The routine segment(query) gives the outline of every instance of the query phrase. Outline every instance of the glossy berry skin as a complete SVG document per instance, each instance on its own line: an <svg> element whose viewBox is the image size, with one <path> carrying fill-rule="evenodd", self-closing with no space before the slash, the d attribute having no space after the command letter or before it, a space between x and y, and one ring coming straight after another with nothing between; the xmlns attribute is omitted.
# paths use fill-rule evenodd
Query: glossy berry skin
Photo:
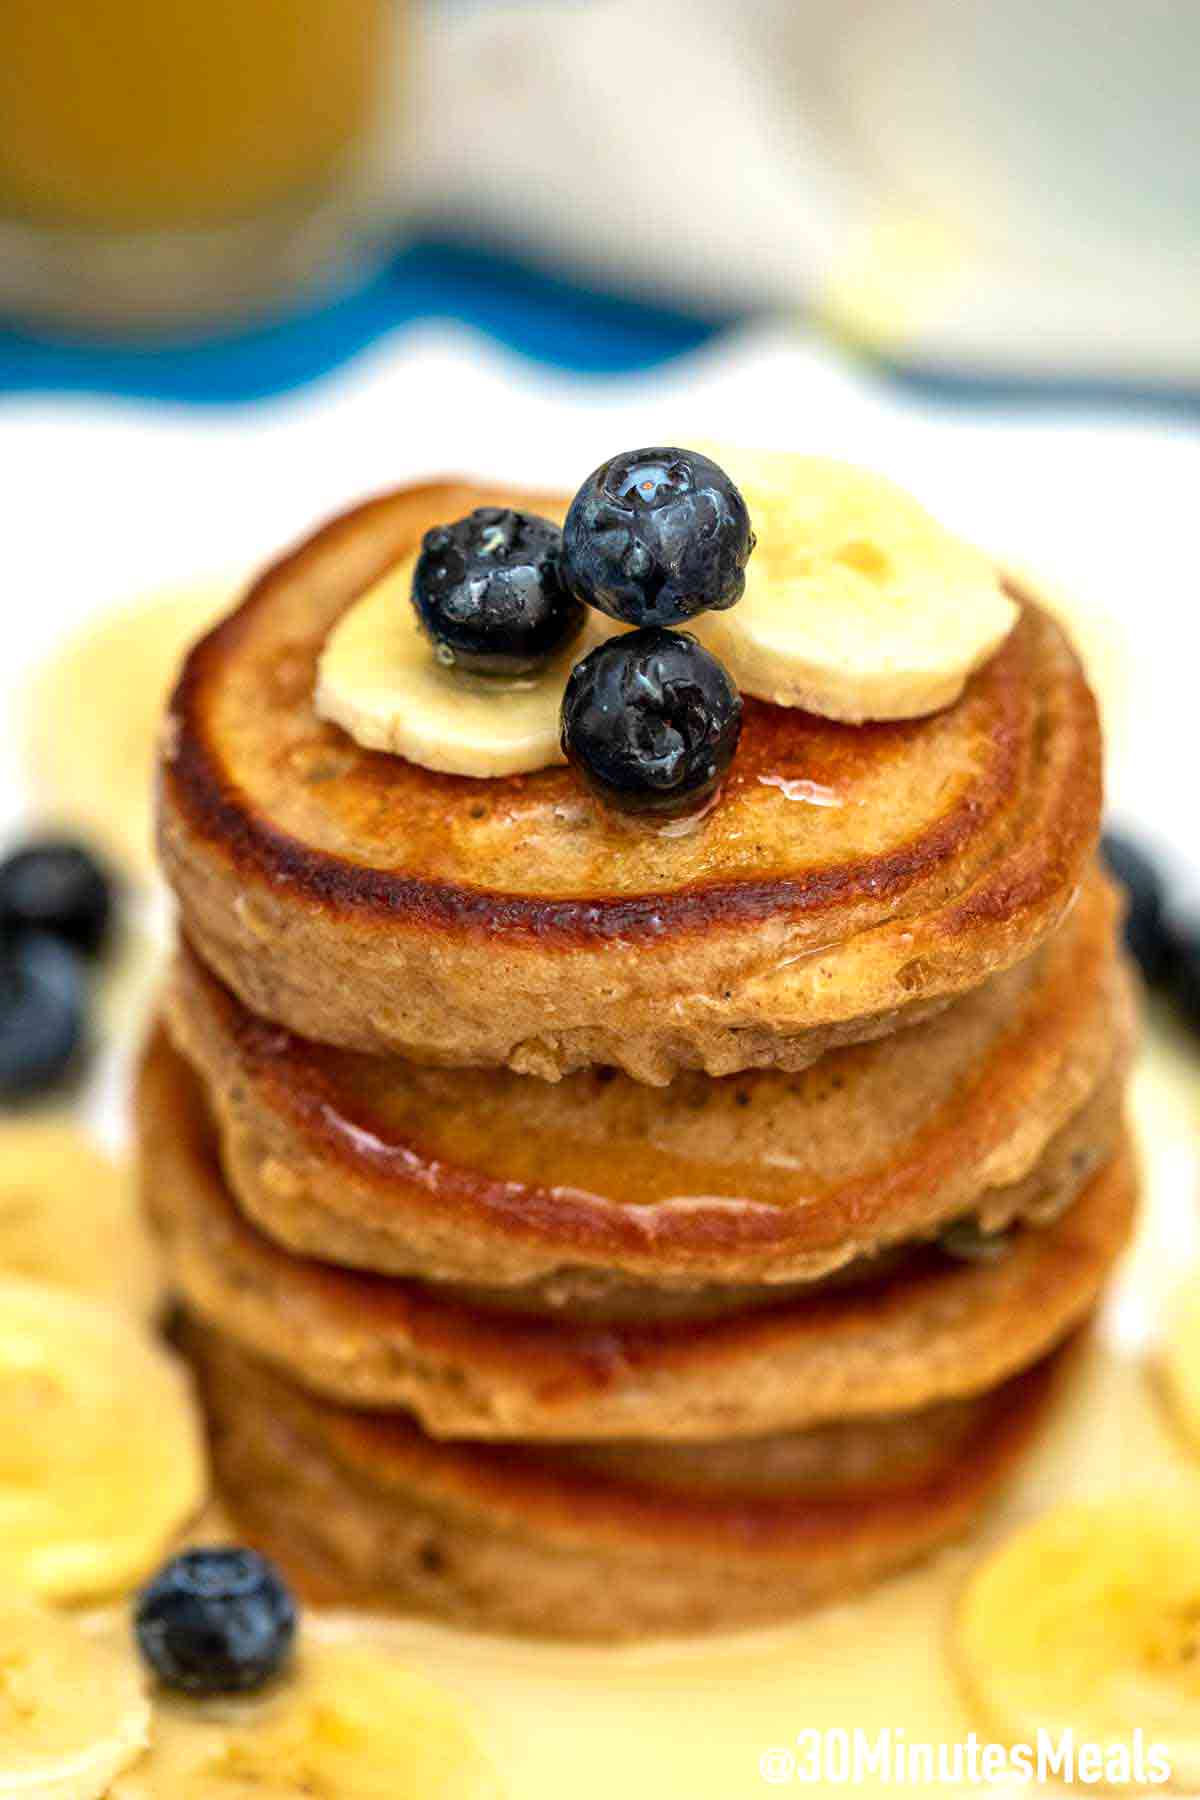
<svg viewBox="0 0 1200 1800"><path fill-rule="evenodd" d="M716 791L735 753L741 730L742 697L722 665L688 634L652 627L617 636L596 647L571 671L560 715L563 753L588 785L609 804L623 811L668 821L700 810Z"/></svg>
<svg viewBox="0 0 1200 1800"><path fill-rule="evenodd" d="M296 1630L296 1607L288 1589L273 1564L253 1550L226 1547L189 1550L171 1559L136 1597L135 1634L143 1658L163 1685L199 1696L255 1691L281 1671L291 1654Z"/></svg>
<svg viewBox="0 0 1200 1800"><path fill-rule="evenodd" d="M11 1102L34 1097L66 1082L81 1062L85 1016L85 979L80 957L66 944L45 934L24 934L0 939L0 1102Z"/></svg>
<svg viewBox="0 0 1200 1800"><path fill-rule="evenodd" d="M561 577L561 532L551 521L510 509L482 508L453 523L427 531L413 575L412 599L423 629L432 640L439 659L449 666L484 675L516 676L533 673L579 633L585 616L583 605L566 590Z"/></svg>
<svg viewBox="0 0 1200 1800"><path fill-rule="evenodd" d="M563 530L563 573L568 586L582 601L617 619L636 626L674 625L709 610L723 610L735 604L744 592L746 563L755 544L744 497L721 468L702 454L660 446L622 454L599 466L585 482L571 504Z"/></svg>
<svg viewBox="0 0 1200 1800"><path fill-rule="evenodd" d="M1171 938L1165 911L1166 896L1163 880L1149 856L1127 837L1109 832L1102 840L1102 855L1109 868L1125 890L1127 906L1124 930L1126 945L1145 979L1153 985L1168 979L1171 970L1172 954Z"/></svg>
<svg viewBox="0 0 1200 1800"><path fill-rule="evenodd" d="M26 845L0 862L0 927L14 934L23 931L43 932L59 938L87 955L99 953L107 938L112 920L113 900L110 879L94 857L81 845L69 841L47 840Z"/></svg>

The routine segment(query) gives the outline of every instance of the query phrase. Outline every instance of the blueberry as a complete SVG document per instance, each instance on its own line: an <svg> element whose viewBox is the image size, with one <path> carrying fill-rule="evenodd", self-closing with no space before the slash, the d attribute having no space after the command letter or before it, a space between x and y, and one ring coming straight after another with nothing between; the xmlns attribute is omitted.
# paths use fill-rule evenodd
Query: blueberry
<svg viewBox="0 0 1200 1800"><path fill-rule="evenodd" d="M88 955L97 953L106 941L112 917L112 887L106 872L83 846L69 841L47 840L27 845L0 862L0 925L14 932L29 930L49 933Z"/></svg>
<svg viewBox="0 0 1200 1800"><path fill-rule="evenodd" d="M456 522L427 531L413 575L412 600L423 628L433 641L439 658L449 666L487 675L530 674L579 634L585 616L582 604L567 591L561 579L561 531L548 520L509 509L483 508Z"/></svg>
<svg viewBox="0 0 1200 1800"><path fill-rule="evenodd" d="M737 603L745 588L745 565L755 545L748 512L740 491L718 465L699 453L673 448L649 448L620 455L598 467L577 492L567 515L563 535L563 573L568 586L582 600L617 619L638 626L677 624L708 610L723 610Z"/></svg>
<svg viewBox="0 0 1200 1800"><path fill-rule="evenodd" d="M594 648L571 672L560 713L562 751L586 782L604 799L622 810L667 819L696 811L714 794L732 759L741 734L742 697L721 664L688 634L652 627L617 636Z"/></svg>
<svg viewBox="0 0 1200 1800"><path fill-rule="evenodd" d="M1170 973L1171 941L1165 915L1165 893L1163 879L1148 855L1127 837L1109 832L1102 841L1102 854L1113 874L1126 891L1125 943L1146 980L1153 985L1162 982Z"/></svg>
<svg viewBox="0 0 1200 1800"><path fill-rule="evenodd" d="M10 1101L33 1096L62 1082L75 1068L82 1047L85 1011L85 985L82 965L74 950L57 939L39 933L0 938L0 1101Z"/></svg>
<svg viewBox="0 0 1200 1800"><path fill-rule="evenodd" d="M1012 1248L1013 1234L1011 1230L986 1232L975 1217L967 1216L954 1221L941 1232L937 1239L938 1247L956 1261L988 1265L1001 1262Z"/></svg>
<svg viewBox="0 0 1200 1800"><path fill-rule="evenodd" d="M224 1547L189 1550L171 1559L141 1591L135 1605L135 1633L143 1657L163 1685L194 1694L213 1695L257 1690L281 1670L291 1654L296 1628L296 1608L290 1592L272 1563L251 1549Z"/></svg>
<svg viewBox="0 0 1200 1800"><path fill-rule="evenodd" d="M1172 943L1173 947L1172 984L1173 992L1181 1010L1191 1026L1200 1033L1200 916L1193 914L1173 921Z"/></svg>

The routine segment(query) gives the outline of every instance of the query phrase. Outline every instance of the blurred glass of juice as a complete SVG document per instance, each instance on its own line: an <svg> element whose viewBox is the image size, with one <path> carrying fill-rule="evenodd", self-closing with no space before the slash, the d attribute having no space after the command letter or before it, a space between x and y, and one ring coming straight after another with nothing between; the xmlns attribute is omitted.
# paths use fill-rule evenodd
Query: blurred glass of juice
<svg viewBox="0 0 1200 1800"><path fill-rule="evenodd" d="M164 329L230 319L277 304L304 287L335 276L359 250L368 213L365 190L371 145L385 101L394 100L399 0L0 0L0 310L38 322L120 330Z"/></svg>

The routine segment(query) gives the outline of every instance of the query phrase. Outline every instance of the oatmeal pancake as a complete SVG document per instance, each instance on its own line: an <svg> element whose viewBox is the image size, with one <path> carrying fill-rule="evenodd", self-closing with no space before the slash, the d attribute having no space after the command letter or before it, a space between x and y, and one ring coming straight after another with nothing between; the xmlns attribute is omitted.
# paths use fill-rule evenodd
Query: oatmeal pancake
<svg viewBox="0 0 1200 1800"><path fill-rule="evenodd" d="M525 504L561 517L562 503L447 482L391 493L336 520L260 578L241 606L191 652L169 710L161 758L160 845L190 939L207 963L256 1012L316 1041L447 1065L501 1065L551 1079L588 1064L617 1064L642 1081L664 1083L679 1069L801 1068L835 1043L869 1038L916 1019L1033 953L1071 906L1098 835L1101 747L1094 704L1061 629L1026 595L1019 624L951 708L917 721L852 727L747 699L741 743L718 804L693 831L671 835L633 827L587 794L565 767L490 780L438 774L361 746L313 711L317 658L329 631L354 600L417 545L424 530L485 504Z"/></svg>
<svg viewBox="0 0 1200 1800"><path fill-rule="evenodd" d="M171 1035L204 1080L220 1134L223 1161L238 1204L267 1233L301 1254L387 1273L502 1287L541 1283L572 1299L625 1279L663 1287L808 1279L888 1245L928 1235L967 1212L992 1225L1071 1196L1082 1177L1049 1148L1127 1054L1132 1027L1128 980L1116 953L1113 890L1093 875L1065 927L1037 954L923 1024L887 1040L842 1050L797 1076L768 1070L722 1079L686 1074L661 1091L612 1071L584 1071L551 1085L501 1070L451 1072L319 1046L256 1019L185 949L166 998Z"/></svg>
<svg viewBox="0 0 1200 1800"><path fill-rule="evenodd" d="M1088 1313L1131 1227L1135 1190L1130 1154L1120 1132L1120 1092L1114 1079L1067 1129L1061 1162L1096 1171L1054 1224L1016 1227L996 1261L964 1262L929 1244L803 1287L709 1289L664 1307L654 1290L626 1290L617 1309L567 1303L538 1315L495 1304L495 1293L361 1274L290 1255L244 1221L223 1181L197 1079L160 1037L143 1069L139 1100L144 1195L164 1247L171 1280L193 1314L315 1393L354 1406L408 1410L436 1437L553 1439L635 1437L710 1439L750 1436L837 1419L904 1412L983 1390L1041 1357Z"/></svg>
<svg viewBox="0 0 1200 1800"><path fill-rule="evenodd" d="M346 1411L315 1399L213 1333L188 1322L181 1338L196 1368L209 1416L217 1481L241 1532L278 1562L313 1603L422 1614L485 1630L603 1639L720 1629L767 1622L852 1593L965 1532L1010 1473L1042 1417L1060 1357L1046 1361L987 1395L886 1422L863 1421L727 1445L466 1445L435 1442L402 1415Z"/></svg>

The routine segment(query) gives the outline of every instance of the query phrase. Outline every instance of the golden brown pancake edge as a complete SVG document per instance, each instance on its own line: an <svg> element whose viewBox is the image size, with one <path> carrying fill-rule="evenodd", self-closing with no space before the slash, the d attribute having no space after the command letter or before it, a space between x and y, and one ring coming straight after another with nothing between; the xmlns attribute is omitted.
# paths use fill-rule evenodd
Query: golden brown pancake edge
<svg viewBox="0 0 1200 1800"><path fill-rule="evenodd" d="M206 960L252 1009L316 1040L450 1064L503 1064L553 1080L570 1068L609 1062L656 1083L689 1066L719 1075L754 1066L802 1067L832 1043L876 1035L947 1000L1030 953L1064 916L1099 834L1100 748L1096 711L1077 661L1057 626L1030 601L1009 640L946 712L900 726L846 727L753 702L723 800L693 840L640 837L587 797L563 769L488 783L438 775L361 748L312 712L314 666L323 638L347 605L414 545L425 527L481 504L558 503L447 482L387 495L336 520L258 580L242 606L191 652L170 708L160 774L160 847L190 935ZM772 782L793 770L830 788L844 803L811 819Z"/></svg>

